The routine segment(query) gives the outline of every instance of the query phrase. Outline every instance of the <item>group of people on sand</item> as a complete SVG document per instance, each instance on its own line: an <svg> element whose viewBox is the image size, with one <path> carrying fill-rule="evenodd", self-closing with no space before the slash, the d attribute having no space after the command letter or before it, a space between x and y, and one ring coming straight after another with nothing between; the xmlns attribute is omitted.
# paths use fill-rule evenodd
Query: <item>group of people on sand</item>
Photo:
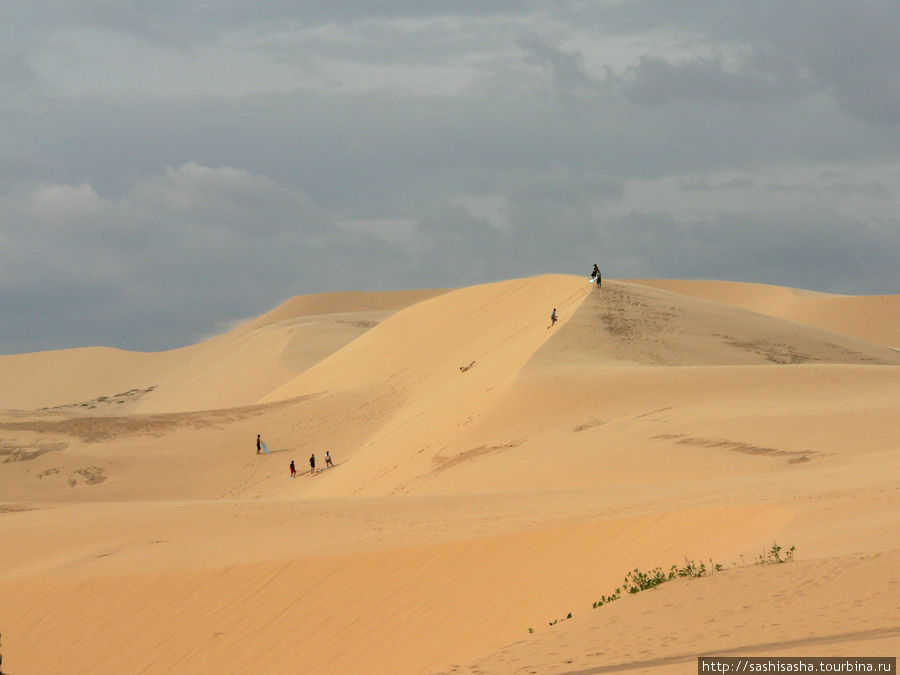
<svg viewBox="0 0 900 675"><path fill-rule="evenodd" d="M309 459L310 469L310 476L316 473L316 460L315 453L312 453ZM330 451L326 451L325 458L326 469L334 466L330 453ZM292 459L289 466L290 472L290 477L294 478L296 474L296 468L295 463Z"/></svg>
<svg viewBox="0 0 900 675"><path fill-rule="evenodd" d="M315 453L312 453L309 459L310 469L310 475L314 474L316 470L316 458ZM335 466L329 451L326 451L325 456L325 469L330 468ZM256 444L257 454L261 454L261 451L264 446L261 440L261 435L257 434ZM296 466L294 460L291 460L289 467L290 473L290 477L293 478L296 474ZM265 452L269 452L267 448Z"/></svg>
<svg viewBox="0 0 900 675"><path fill-rule="evenodd" d="M596 283L597 287L600 288L602 284L602 276L597 264L594 264L590 279L591 283ZM551 323L548 328L552 327L558 320L557 310L554 306L550 316Z"/></svg>

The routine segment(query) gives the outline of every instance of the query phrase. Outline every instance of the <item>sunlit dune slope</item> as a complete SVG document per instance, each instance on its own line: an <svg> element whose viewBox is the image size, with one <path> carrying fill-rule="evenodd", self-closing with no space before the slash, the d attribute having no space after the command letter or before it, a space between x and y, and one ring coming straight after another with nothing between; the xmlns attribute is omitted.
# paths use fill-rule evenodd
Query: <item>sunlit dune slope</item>
<svg viewBox="0 0 900 675"><path fill-rule="evenodd" d="M673 291L682 294L738 306L758 312L893 347L900 347L900 295L845 296L770 285L735 282L715 281L655 280L632 280L637 283Z"/></svg>
<svg viewBox="0 0 900 675"><path fill-rule="evenodd" d="M439 672L462 675L487 674L643 672L647 673L696 673L698 656L739 657L769 657L788 667L787 657L805 657L805 665L816 662L812 657L832 657L894 655L900 642L900 626L896 626L896 590L900 582L895 571L900 563L900 548L873 555L851 555L769 566L752 566L729 570L702 579L681 579L664 584L653 591L625 597L595 610L586 604L576 609L573 620L538 627L538 634L529 635L474 660ZM844 661L834 668L855 666ZM648 623L663 629L651 632Z"/></svg>
<svg viewBox="0 0 900 675"><path fill-rule="evenodd" d="M400 308L443 292L435 290L388 292L343 292L296 297L257 319L242 324L224 334L187 347L158 353L130 352L102 347L0 356L0 408L21 409L67 406L100 412L151 412L198 410L245 405L252 402L352 340Z"/></svg>
<svg viewBox="0 0 900 675"><path fill-rule="evenodd" d="M463 288L410 306L280 388L263 397L262 402L287 399L316 390L385 389L395 396L407 398L422 393L429 394L450 389L473 378L460 379L461 368L472 366L465 375L487 374L500 379L511 377L552 334L550 316L552 309L557 308L560 320L552 329L558 330L590 292L590 287L576 276L549 275Z"/></svg>

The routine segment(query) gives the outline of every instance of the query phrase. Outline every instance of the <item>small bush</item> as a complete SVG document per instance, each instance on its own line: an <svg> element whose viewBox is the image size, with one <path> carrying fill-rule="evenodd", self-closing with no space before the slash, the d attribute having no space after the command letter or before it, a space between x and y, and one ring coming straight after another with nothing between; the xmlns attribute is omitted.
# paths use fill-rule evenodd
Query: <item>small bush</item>
<svg viewBox="0 0 900 675"><path fill-rule="evenodd" d="M760 554L757 559L756 564L764 565L771 564L779 564L793 561L793 558L796 547L792 546L785 552L783 558L781 553L783 548L774 541L772 547L763 554Z"/></svg>

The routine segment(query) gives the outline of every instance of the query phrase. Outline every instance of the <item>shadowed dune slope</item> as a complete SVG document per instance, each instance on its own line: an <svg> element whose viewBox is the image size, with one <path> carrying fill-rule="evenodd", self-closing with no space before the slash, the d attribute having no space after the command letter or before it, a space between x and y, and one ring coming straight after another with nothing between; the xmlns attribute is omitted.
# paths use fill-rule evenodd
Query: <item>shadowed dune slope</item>
<svg viewBox="0 0 900 675"><path fill-rule="evenodd" d="M535 355L531 365L545 364L554 369L565 365L567 360L576 365L715 366L830 363L900 365L900 354L880 343L774 316L770 313L751 310L733 303L726 304L642 284L609 281L601 291L592 292L573 318Z"/></svg>
<svg viewBox="0 0 900 675"><path fill-rule="evenodd" d="M733 305L761 313L851 336L887 346L900 348L900 295L846 296L768 285L736 282L672 280L632 280L636 283L661 288L682 294Z"/></svg>

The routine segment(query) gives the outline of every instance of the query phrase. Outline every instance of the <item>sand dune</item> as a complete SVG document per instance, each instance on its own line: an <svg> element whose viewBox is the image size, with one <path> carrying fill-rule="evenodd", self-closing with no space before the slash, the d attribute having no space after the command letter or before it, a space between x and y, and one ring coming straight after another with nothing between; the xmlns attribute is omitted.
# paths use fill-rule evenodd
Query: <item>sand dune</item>
<svg viewBox="0 0 900 675"><path fill-rule="evenodd" d="M787 517L777 508L712 509L623 518L600 522L546 527L479 538L390 547L395 531L379 539L384 548L332 555L303 555L307 544L297 541L284 558L290 526L274 527L270 520L260 534L245 525L235 525L255 544L249 556L271 558L263 561L234 563L219 553L242 548L228 536L225 547L212 541L211 528L222 528L223 513L219 518L198 508L204 527L190 527L200 541L192 542L189 560L178 554L186 536L159 525L139 535L131 529L81 552L74 562L0 586L7 603L29 610L9 636L12 647L20 634L49 633L58 635L57 648L32 657L35 672L108 670L122 673L138 660L154 669L211 672L258 668L270 672L415 672L482 652L497 641L506 642L524 634L526 617L535 622L565 603L588 596L599 579L611 583L620 569L641 553L628 550L629 533L637 529L656 539L653 545L642 544L643 552L664 558L681 556L685 544L709 554L754 542ZM304 539L333 539L330 518L304 527ZM709 546L701 532L713 526L732 531L731 539ZM73 618L82 611L97 617L82 631L66 631ZM121 571L132 567L131 557L141 563L152 555L157 568L146 572ZM140 513L128 513L141 529L148 529ZM78 649L86 640L96 645L90 653ZM287 514L276 506L269 516L283 519ZM472 517L473 507L463 505L460 515ZM558 570L551 583L546 583L548 569ZM141 629L136 631L131 616L139 616ZM60 607L60 597L70 598L72 605ZM605 549L610 546L620 552L610 556ZM295 508L298 526L304 513ZM344 517L363 515L343 510ZM167 517L157 509L152 517ZM119 524L106 515L104 522ZM166 558L160 550L174 551Z"/></svg>
<svg viewBox="0 0 900 675"><path fill-rule="evenodd" d="M157 353L129 352L107 348L92 348L0 356L0 408L27 409L62 406L100 412L141 412L188 411L250 404L339 348L345 346L398 309L444 292L435 290L387 292L345 292L296 297L254 320L241 324L225 334L188 347Z"/></svg>
<svg viewBox="0 0 900 675"><path fill-rule="evenodd" d="M581 606L576 620L566 621L519 640L503 648L443 671L449 673L533 673L537 663L542 673L592 673L615 672L681 673L696 672L698 655L796 657L895 654L900 637L896 603L896 570L900 564L900 551L894 550L878 554L845 556L773 566L747 566L700 579L675 581L597 609ZM648 633L648 615L656 626L680 626L674 631ZM860 583L860 579L890 579L887 589Z"/></svg>
<svg viewBox="0 0 900 675"><path fill-rule="evenodd" d="M900 354L893 350L898 296L876 299L829 296L747 284L610 280L597 290L581 277L550 275L453 290L300 297L215 338L173 352L138 354L100 348L0 357L0 538L0 622L5 670L15 673L230 672L613 672L683 672L700 653L871 655L896 651L900 474ZM682 562L685 556L726 563L727 570L709 578L678 581L595 610L590 603L614 588L627 570ZM747 565L773 541L798 547L796 562L776 566ZM338 466L309 476L308 456L329 449ZM272 452L257 456L253 440L259 432ZM303 475L288 479L291 459Z"/></svg>
<svg viewBox="0 0 900 675"><path fill-rule="evenodd" d="M635 280L635 282L669 290L682 294L734 305L773 316L893 347L900 347L900 295L846 296L760 284L713 281L653 280Z"/></svg>

